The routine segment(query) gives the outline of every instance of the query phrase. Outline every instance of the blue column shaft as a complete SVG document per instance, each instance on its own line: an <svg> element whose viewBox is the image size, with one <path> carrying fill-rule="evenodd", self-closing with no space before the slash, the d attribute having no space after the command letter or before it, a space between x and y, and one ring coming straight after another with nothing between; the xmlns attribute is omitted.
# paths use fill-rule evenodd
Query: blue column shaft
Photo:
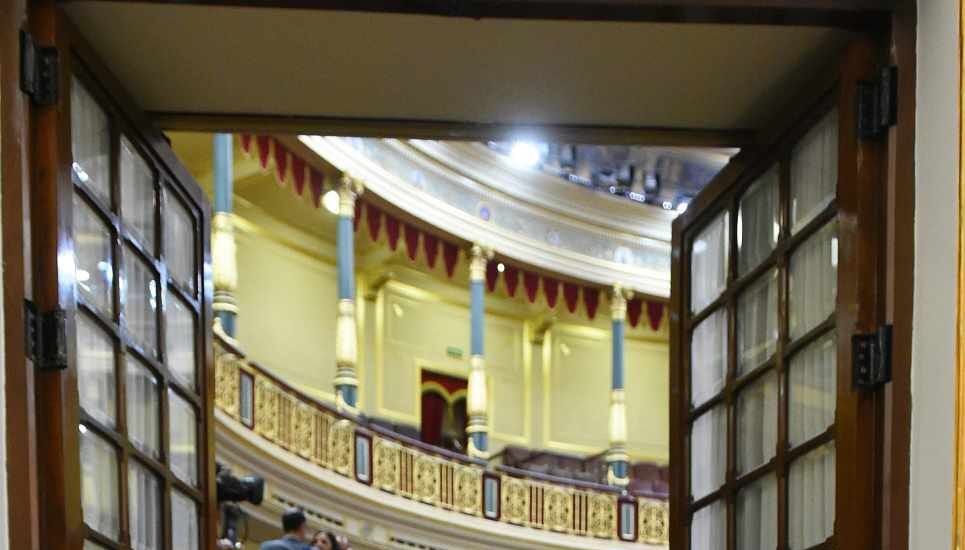
<svg viewBox="0 0 965 550"><path fill-rule="evenodd" d="M214 212L232 212L233 176L232 172L233 158L233 142L231 134L215 134L213 150L214 162Z"/></svg>
<svg viewBox="0 0 965 550"><path fill-rule="evenodd" d="M346 217L339 217L337 228L337 260L338 282L338 299L354 299L355 294L354 275L354 219Z"/></svg>
<svg viewBox="0 0 965 550"><path fill-rule="evenodd" d="M213 138L213 162L214 170L213 174L214 204L215 212L231 213L233 205L233 138L231 134L218 133ZM228 336L234 337L236 332L236 313L227 311L218 311L215 316L220 319L222 328Z"/></svg>
<svg viewBox="0 0 965 550"><path fill-rule="evenodd" d="M483 281L471 281L470 285L471 295L471 347L470 351L471 355L484 355L484 285Z"/></svg>
<svg viewBox="0 0 965 550"><path fill-rule="evenodd" d="M612 389L624 389L624 321L620 320L612 320L612 377L611 379Z"/></svg>

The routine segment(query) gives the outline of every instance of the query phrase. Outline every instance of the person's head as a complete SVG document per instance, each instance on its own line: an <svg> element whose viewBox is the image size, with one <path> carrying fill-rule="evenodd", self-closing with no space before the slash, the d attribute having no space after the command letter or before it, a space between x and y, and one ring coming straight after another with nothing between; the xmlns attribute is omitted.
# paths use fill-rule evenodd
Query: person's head
<svg viewBox="0 0 965 550"><path fill-rule="evenodd" d="M317 531L312 538L312 543L315 548L321 550L340 550L340 546L335 535L331 532Z"/></svg>
<svg viewBox="0 0 965 550"><path fill-rule="evenodd" d="M282 515L282 527L285 534L294 536L302 540L307 539L307 519L305 515L300 509L294 508L289 508Z"/></svg>

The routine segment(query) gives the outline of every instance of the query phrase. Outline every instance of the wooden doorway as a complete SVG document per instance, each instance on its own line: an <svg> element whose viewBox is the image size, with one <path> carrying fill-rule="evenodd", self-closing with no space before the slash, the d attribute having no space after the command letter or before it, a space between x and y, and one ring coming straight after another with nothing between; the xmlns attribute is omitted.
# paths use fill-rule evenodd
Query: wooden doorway
<svg viewBox="0 0 965 550"><path fill-rule="evenodd" d="M793 102L760 150L742 152L674 224L671 359L671 545L677 550L733 550L739 548L873 548L880 525L880 496L875 489L881 469L878 438L881 396L852 386L852 334L875 332L880 321L881 245L884 204L882 141L857 137L857 82L875 77L875 48L863 41L850 47L822 81Z"/></svg>
<svg viewBox="0 0 965 550"><path fill-rule="evenodd" d="M34 106L32 124L34 178L31 183L29 221L32 243L34 306L43 319L63 319L62 355L36 372L38 457L40 501L40 547L77 550L147 548L188 550L214 547L216 512L213 434L213 378L211 334L210 208L201 189L176 160L163 135L148 120L53 3L41 3L31 13L33 39L38 46L55 47L58 55L57 94L51 104Z"/></svg>

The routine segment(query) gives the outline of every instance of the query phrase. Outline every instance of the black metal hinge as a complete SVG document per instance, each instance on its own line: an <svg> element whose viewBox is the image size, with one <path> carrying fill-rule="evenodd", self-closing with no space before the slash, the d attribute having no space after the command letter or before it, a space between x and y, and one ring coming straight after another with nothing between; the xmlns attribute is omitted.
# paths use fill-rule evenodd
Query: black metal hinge
<svg viewBox="0 0 965 550"><path fill-rule="evenodd" d="M857 132L860 139L872 139L877 138L885 134L889 128L895 124L897 119L897 66L890 66L881 69L878 79L874 81L859 81L857 91Z"/></svg>
<svg viewBox="0 0 965 550"><path fill-rule="evenodd" d="M33 302L26 300L25 305L25 322L26 354L39 370L62 370L67 368L68 364L67 354L66 313L62 308L56 308L50 311L40 313Z"/></svg>
<svg viewBox="0 0 965 550"><path fill-rule="evenodd" d="M861 390L874 390L891 380L892 360L892 325L883 325L875 333L865 334L856 334L852 336L853 388Z"/></svg>
<svg viewBox="0 0 965 550"><path fill-rule="evenodd" d="M58 82L59 76L59 56L56 47L37 47L29 31L20 30L20 89L29 96L34 104L44 106L53 105L58 101L59 88Z"/></svg>

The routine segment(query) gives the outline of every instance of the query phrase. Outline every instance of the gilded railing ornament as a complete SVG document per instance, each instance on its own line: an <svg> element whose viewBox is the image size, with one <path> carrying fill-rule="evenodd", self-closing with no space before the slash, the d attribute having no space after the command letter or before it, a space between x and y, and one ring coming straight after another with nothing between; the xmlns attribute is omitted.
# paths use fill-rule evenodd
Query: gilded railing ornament
<svg viewBox="0 0 965 550"><path fill-rule="evenodd" d="M526 523L528 518L530 505L529 501L530 493L529 488L523 480L518 478L503 478L502 485L502 513L506 522L522 525Z"/></svg>
<svg viewBox="0 0 965 550"><path fill-rule="evenodd" d="M591 496L589 500L589 516L588 525L590 533L594 536L604 538L612 538L612 535L616 528L615 514L616 504L616 497L611 494L599 493Z"/></svg>
<svg viewBox="0 0 965 550"><path fill-rule="evenodd" d="M217 335L215 347L216 407L230 417L241 421L241 375L250 377L254 404L249 425L254 432L279 447L302 459L349 478L356 478L355 454L360 434L371 441L372 470L369 474L373 489L398 495L451 512L482 517L486 497L485 478L494 476L498 479L499 505L498 514L485 516L492 520L577 536L617 539L617 497L615 492L551 482L490 472L484 477L485 465L441 456L379 434L373 434L356 422L284 386L252 364ZM636 511L637 543L666 546L669 533L668 505L665 501L638 497Z"/></svg>
<svg viewBox="0 0 965 550"><path fill-rule="evenodd" d="M641 542L652 544L666 544L669 539L669 507L667 503L653 500L642 500L639 507L639 535Z"/></svg>
<svg viewBox="0 0 965 550"><path fill-rule="evenodd" d="M331 468L342 475L351 476L352 472L354 453L354 425L347 419L343 419L334 423L330 433L331 449Z"/></svg>

